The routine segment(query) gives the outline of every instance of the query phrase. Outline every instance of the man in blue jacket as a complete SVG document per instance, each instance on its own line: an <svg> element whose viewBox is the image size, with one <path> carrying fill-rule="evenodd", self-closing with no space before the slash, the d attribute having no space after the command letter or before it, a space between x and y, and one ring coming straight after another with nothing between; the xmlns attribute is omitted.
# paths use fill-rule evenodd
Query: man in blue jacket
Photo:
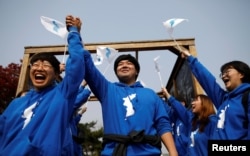
<svg viewBox="0 0 250 156"><path fill-rule="evenodd" d="M104 128L103 149L101 154L104 156L109 156L113 155L120 156L144 155L157 156L161 156L161 139L168 150L170 155L171 156L176 156L177 153L171 132L172 128L170 124L169 118L164 108L165 102L151 89L143 87L140 82L136 82L140 69L139 63L137 61L132 55L122 55L117 58L114 65L114 71L120 82L113 83L107 80L104 76L95 66L90 53L86 50L84 51L85 65L85 78L91 90L101 103Z"/></svg>
<svg viewBox="0 0 250 156"><path fill-rule="evenodd" d="M30 80L31 78L33 88L24 96L19 98L14 99L0 117L0 156L34 155L53 156L59 156L66 155L64 156L74 155L73 140L71 135L68 129L74 108L73 109L79 87L84 77L85 72L83 55L84 57L83 49L79 32L80 32L81 21L78 19L73 19L68 27L69 35L68 34L69 52L69 56L66 65L66 73L64 79L57 85L55 81L59 74L59 62L54 55L47 53L38 53L31 57L30 64Z"/></svg>

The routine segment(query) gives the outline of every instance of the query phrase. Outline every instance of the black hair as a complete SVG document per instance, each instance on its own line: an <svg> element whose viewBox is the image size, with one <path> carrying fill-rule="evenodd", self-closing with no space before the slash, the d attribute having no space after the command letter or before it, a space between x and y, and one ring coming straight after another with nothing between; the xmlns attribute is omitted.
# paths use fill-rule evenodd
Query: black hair
<svg viewBox="0 0 250 156"><path fill-rule="evenodd" d="M244 77L242 79L242 83L250 83L250 67L245 63L241 61L232 61L227 63L226 62L223 66L222 64L220 71L223 73L226 70L230 68L234 68L235 69L240 73L244 75Z"/></svg>
<svg viewBox="0 0 250 156"><path fill-rule="evenodd" d="M115 60L114 65L114 70L116 75L117 73L117 71L116 70L118 65L120 61L125 60L127 60L134 64L136 70L139 75L140 70L140 66L136 58L129 54L123 54L125 55L121 55ZM137 74L136 79L138 76Z"/></svg>
<svg viewBox="0 0 250 156"><path fill-rule="evenodd" d="M55 73L60 73L60 69L59 65L60 63L56 57L52 54L43 52L44 53L38 53L32 56L30 60L30 63L31 65L35 62L39 60L44 61L46 60L47 61L53 66Z"/></svg>
<svg viewBox="0 0 250 156"><path fill-rule="evenodd" d="M188 106L188 105L185 98L181 96L178 96L174 98L180 102L184 102L185 104L186 109Z"/></svg>

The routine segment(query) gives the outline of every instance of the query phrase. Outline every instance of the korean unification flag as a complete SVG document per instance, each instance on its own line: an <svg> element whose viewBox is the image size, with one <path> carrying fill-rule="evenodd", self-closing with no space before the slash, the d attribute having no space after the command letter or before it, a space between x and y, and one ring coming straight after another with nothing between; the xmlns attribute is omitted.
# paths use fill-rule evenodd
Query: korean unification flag
<svg viewBox="0 0 250 156"><path fill-rule="evenodd" d="M163 24L167 29L170 35L172 35L174 28L175 27L179 24L184 21L188 21L188 19L177 18L173 18L168 20L164 22L163 23Z"/></svg>
<svg viewBox="0 0 250 156"><path fill-rule="evenodd" d="M57 35L62 38L65 38L67 36L68 32L66 26L62 23L61 22L51 18L43 16L40 17L41 21L41 22L46 29L51 32Z"/></svg>
<svg viewBox="0 0 250 156"><path fill-rule="evenodd" d="M99 46L99 48L98 46L96 50L97 52L96 61L94 63L95 65L99 65L103 63L103 60L107 60L109 64L110 63L111 63L115 57L118 52L116 49L108 47Z"/></svg>

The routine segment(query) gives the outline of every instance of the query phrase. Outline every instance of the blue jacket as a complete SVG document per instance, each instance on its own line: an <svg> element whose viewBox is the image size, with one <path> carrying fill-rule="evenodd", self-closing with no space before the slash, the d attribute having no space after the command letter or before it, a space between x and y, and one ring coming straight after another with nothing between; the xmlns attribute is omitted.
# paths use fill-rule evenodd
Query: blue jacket
<svg viewBox="0 0 250 156"><path fill-rule="evenodd" d="M216 125L216 116L214 115L210 115L209 118L209 122L206 126L203 132L198 132L199 124L197 124L196 130L192 131L192 126L191 124L194 116L192 112L184 107L182 104L173 97L170 97L168 101L170 102L178 117L181 121L184 127L186 128L180 136L181 142L183 146L179 148L178 140L176 143L176 147L179 155L200 156L207 156L208 154L208 141L211 136L212 135ZM184 153L186 150L186 154Z"/></svg>
<svg viewBox="0 0 250 156"><path fill-rule="evenodd" d="M82 86L80 86L78 92L76 100L74 104L74 109L76 110L80 108L83 104L83 103L87 102L88 99L91 93L92 92L88 89Z"/></svg>
<svg viewBox="0 0 250 156"><path fill-rule="evenodd" d="M189 146L188 152L190 156L208 156L208 141L211 137L212 136L216 126L216 115L210 115L209 118L209 122L206 126L203 132L198 132L199 125L197 125L197 129L194 131L192 131L190 135Z"/></svg>
<svg viewBox="0 0 250 156"><path fill-rule="evenodd" d="M170 116L173 126L173 135L175 143L176 148L179 156L187 156L188 154L188 145L190 137L190 132L191 126L189 121L184 118L187 116L189 117L192 116L192 112L186 108L178 101L173 97L172 96L168 99L168 103L172 104L171 105L171 111L169 116ZM182 106L184 108L182 109L183 108L178 109L178 108Z"/></svg>
<svg viewBox="0 0 250 156"><path fill-rule="evenodd" d="M187 60L192 71L195 76L207 94L213 102L217 110L217 127L213 134L212 139L219 140L250 140L250 125L248 122L248 126L246 129L243 125L244 121L246 121L245 112L241 101L243 93L250 88L250 84L244 83L239 86L230 92L225 91L216 81L215 77L195 58L192 56L188 56ZM250 121L250 97L248 100L248 121Z"/></svg>
<svg viewBox="0 0 250 156"><path fill-rule="evenodd" d="M70 131L72 135L77 137L79 132L78 129L78 125L80 121L82 116L81 114L77 114L79 108L86 102L87 102L89 95L90 97L91 91L89 89L85 89L85 87L81 86L79 88L76 100L74 104L74 113L73 113L70 125ZM75 155L76 156L82 156L83 148L82 150L82 145L74 141Z"/></svg>
<svg viewBox="0 0 250 156"><path fill-rule="evenodd" d="M71 136L69 137L72 137L68 139L71 139L74 135L74 137L78 137L78 127L77 127L80 121L82 116L81 114L76 114L78 115L74 115L71 121L70 128ZM83 151L82 145L78 143L75 141L73 142L74 150L74 156L81 156L84 154L82 153Z"/></svg>
<svg viewBox="0 0 250 156"><path fill-rule="evenodd" d="M83 79L85 72L82 45L80 37L76 27L70 27L70 32L68 37L69 49L69 56L66 65L65 77L60 84L48 87L38 92L34 90L32 90L24 97L14 99L0 117L0 156L7 156L28 155L59 156L64 155L66 156L73 155L73 139L68 139L70 134L68 129L73 111L73 105L75 101L79 86ZM32 116L29 118L25 113L28 109L29 107Z"/></svg>
<svg viewBox="0 0 250 156"><path fill-rule="evenodd" d="M109 82L103 75L95 66L93 63L92 57L88 51L85 51L85 65L86 75L85 79L87 82L91 90L101 103L102 109L103 120L104 128L104 134L110 134L127 135L133 130L139 131L144 129L146 135L161 135L167 132L171 132L172 130L170 123L169 118L164 108L165 102L151 89L143 87L139 81L130 86L125 84L116 82L116 83ZM161 152L161 150L155 147L148 144L134 144L128 146L127 151L127 155L159 155ZM112 155L113 150L116 144L114 141L105 145L101 155Z"/></svg>

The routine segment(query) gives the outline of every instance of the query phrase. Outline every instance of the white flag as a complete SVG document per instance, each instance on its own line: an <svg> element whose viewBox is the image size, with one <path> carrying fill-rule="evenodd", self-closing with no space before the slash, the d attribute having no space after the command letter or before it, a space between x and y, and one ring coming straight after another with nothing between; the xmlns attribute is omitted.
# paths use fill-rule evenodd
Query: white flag
<svg viewBox="0 0 250 156"><path fill-rule="evenodd" d="M168 20L164 22L163 23L163 24L167 29L170 35L172 35L175 25L176 26L182 22L184 21L188 21L188 19L177 18L173 18Z"/></svg>
<svg viewBox="0 0 250 156"><path fill-rule="evenodd" d="M107 47L100 46L98 47L97 48L97 52L96 61L94 63L95 65L99 65L102 64L104 59L108 61L110 63L112 62L118 52L116 49Z"/></svg>
<svg viewBox="0 0 250 156"><path fill-rule="evenodd" d="M155 68L158 74L160 82L162 89L164 87L163 84L162 80L159 66L157 60L161 57L159 56L158 56L154 58Z"/></svg>
<svg viewBox="0 0 250 156"><path fill-rule="evenodd" d="M67 36L68 32L66 26L62 23L54 19L48 17L42 16L40 17L41 21L41 22L46 29L51 32L61 37L61 38L65 38Z"/></svg>
<svg viewBox="0 0 250 156"><path fill-rule="evenodd" d="M102 56L98 54L96 56L96 60L94 62L95 65L101 65L103 62L103 56Z"/></svg>
<svg viewBox="0 0 250 156"><path fill-rule="evenodd" d="M157 60L161 57L159 56L158 56L154 58L155 68L157 72L160 72L160 70Z"/></svg>

